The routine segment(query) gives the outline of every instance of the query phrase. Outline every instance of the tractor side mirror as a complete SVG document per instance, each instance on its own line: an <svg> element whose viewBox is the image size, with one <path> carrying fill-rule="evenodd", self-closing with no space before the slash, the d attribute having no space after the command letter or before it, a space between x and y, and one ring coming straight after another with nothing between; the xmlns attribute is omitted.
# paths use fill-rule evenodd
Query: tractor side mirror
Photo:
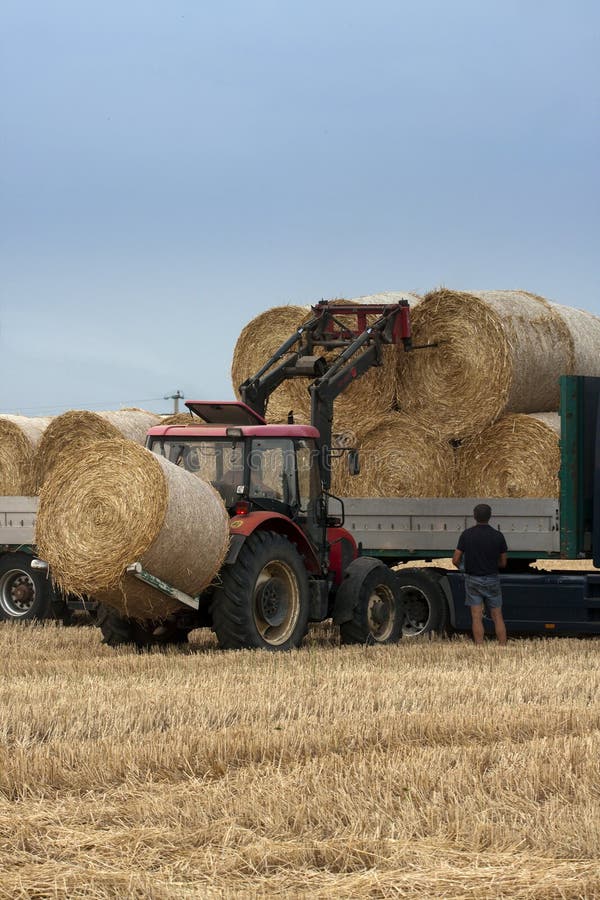
<svg viewBox="0 0 600 900"><path fill-rule="evenodd" d="M356 476L360 474L361 469L360 465L360 461L359 450L353 449L348 451L348 471L351 476Z"/></svg>
<svg viewBox="0 0 600 900"><path fill-rule="evenodd" d="M318 497L316 504L316 520L319 525L325 524L327 519L328 511L328 504L327 497L323 495Z"/></svg>

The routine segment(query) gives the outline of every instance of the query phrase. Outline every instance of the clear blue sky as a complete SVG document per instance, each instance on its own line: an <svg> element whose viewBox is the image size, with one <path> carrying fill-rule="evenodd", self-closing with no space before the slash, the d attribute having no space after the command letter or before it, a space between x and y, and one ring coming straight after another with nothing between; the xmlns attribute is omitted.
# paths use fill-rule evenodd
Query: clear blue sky
<svg viewBox="0 0 600 900"><path fill-rule="evenodd" d="M600 314L600 6L591 0L447 0L318 0L234 0L208 3L201 0L51 0L4 0L0 21L1 224L0 411L49 414L73 407L103 408L137 404L160 411L171 407L161 396L179 387L188 398L231 396L229 365L236 334L250 317L271 305L391 290L425 291L441 283L460 289L523 288Z"/></svg>

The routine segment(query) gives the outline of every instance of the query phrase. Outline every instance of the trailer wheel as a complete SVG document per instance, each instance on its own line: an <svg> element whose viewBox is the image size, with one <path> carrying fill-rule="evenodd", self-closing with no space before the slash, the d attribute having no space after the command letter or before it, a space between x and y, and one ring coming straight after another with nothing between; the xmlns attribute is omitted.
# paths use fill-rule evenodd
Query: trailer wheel
<svg viewBox="0 0 600 900"><path fill-rule="evenodd" d="M307 631L310 599L308 577L304 563L297 549L286 537L267 531L257 531L248 537L241 548L235 563L222 569L220 587L215 591L211 608L213 627L222 649L254 648L272 650L287 650L299 645Z"/></svg>
<svg viewBox="0 0 600 900"><path fill-rule="evenodd" d="M434 571L420 570L412 570L397 572L397 577L405 606L406 616L404 627L404 637L414 637L432 632L445 633L448 627L448 608L446 598L439 584L440 574Z"/></svg>
<svg viewBox="0 0 600 900"><path fill-rule="evenodd" d="M33 557L25 553L11 553L0 558L0 620L24 621L39 620L52 616L53 591L51 583L45 572L31 569L31 561Z"/></svg>
<svg viewBox="0 0 600 900"><path fill-rule="evenodd" d="M188 631L170 623L142 622L122 616L113 608L101 602L97 607L95 624L101 629L104 643L112 647L127 645L134 646L140 649L147 649L153 646L159 646L180 645L188 642Z"/></svg>
<svg viewBox="0 0 600 900"><path fill-rule="evenodd" d="M342 585L352 604L352 619L340 624L340 635L342 644L372 643L381 644L395 643L402 637L404 618L404 612L396 575L383 564L373 565L373 560L366 558L358 558L348 567L346 580Z"/></svg>

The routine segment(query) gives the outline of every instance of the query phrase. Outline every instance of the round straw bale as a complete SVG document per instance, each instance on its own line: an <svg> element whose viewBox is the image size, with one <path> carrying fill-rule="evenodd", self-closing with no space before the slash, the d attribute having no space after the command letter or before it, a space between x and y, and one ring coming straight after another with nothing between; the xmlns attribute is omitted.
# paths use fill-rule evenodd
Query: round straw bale
<svg viewBox="0 0 600 900"><path fill-rule="evenodd" d="M532 414L509 414L503 417L477 435L465 440L457 451L457 492L460 496L492 498L516 497L521 498L547 497L556 499L559 495L560 444L560 416L556 413L536 413Z"/></svg>
<svg viewBox="0 0 600 900"><path fill-rule="evenodd" d="M409 303L411 308L419 303L421 299L420 295L412 292L402 291L388 291L366 295L362 295L353 299L349 302L369 305L374 304L396 304L406 299Z"/></svg>
<svg viewBox="0 0 600 900"><path fill-rule="evenodd" d="M181 412L159 418L161 419L157 424L161 426L182 426L192 425L197 426L205 424L202 419L188 412L183 414Z"/></svg>
<svg viewBox="0 0 600 900"><path fill-rule="evenodd" d="M163 618L181 605L124 573L128 564L140 561L145 569L186 593L197 594L209 585L222 564L228 544L228 516L219 494L213 487L192 474L130 441L118 439L97 442L65 456L54 466L42 489L36 527L36 541L39 553L50 565L53 579L67 593L93 596L113 606L126 616L142 620Z"/></svg>
<svg viewBox="0 0 600 900"><path fill-rule="evenodd" d="M360 428L365 407L383 416L393 410L396 400L398 372L400 368L400 359L404 353L403 346L383 346L383 366L374 367L348 386L346 390L337 397L334 406L335 419L334 427ZM331 305L341 309L336 315L337 321L351 329L356 329L356 318L352 316L343 316L342 307L349 304L372 305L391 305L407 299L412 307L416 307L420 300L417 295L406 292L385 292L378 294L368 295L348 300L342 298L329 301ZM292 406L300 418L307 421L310 413L310 398L308 389L312 379L297 378L289 382L288 393ZM317 347L315 353L324 356L331 364L339 354L341 350L334 350L326 353ZM367 316L367 324L372 324L381 316L375 314ZM306 319L311 318L308 313Z"/></svg>
<svg viewBox="0 0 600 900"><path fill-rule="evenodd" d="M600 318L580 309L552 303L553 313L561 319L568 330L572 343L572 349L571 370L562 374L566 374L596 376L600 376Z"/></svg>
<svg viewBox="0 0 600 900"><path fill-rule="evenodd" d="M54 467L63 456L74 459L78 451L98 440L121 437L141 444L145 443L147 430L160 422L160 416L141 409L130 408L117 411L95 412L80 410L71 410L53 419L39 443L36 453L34 463L36 485L39 489Z"/></svg>
<svg viewBox="0 0 600 900"><path fill-rule="evenodd" d="M430 292L415 309L412 320L415 345L437 342L438 346L405 354L400 365L398 403L401 409L422 421L436 421L440 434L445 437L459 439L480 430L506 412L556 411L559 401L559 375L573 373L576 358L584 369L596 369L600 343L593 359L580 342L565 314L541 297L519 291L456 292L444 288Z"/></svg>
<svg viewBox="0 0 600 900"><path fill-rule="evenodd" d="M51 417L30 417L7 415L1 415L0 420L0 495L26 495L35 493L35 477L33 469L35 450L45 430L51 422Z"/></svg>
<svg viewBox="0 0 600 900"><path fill-rule="evenodd" d="M239 399L239 387L248 378L256 373L306 318L308 307L293 305L272 307L256 316L244 327L239 336L234 349L231 372L232 383L236 395ZM290 403L289 386L292 382L287 381L274 391L268 401L267 412L267 421L287 420L287 414L293 408Z"/></svg>
<svg viewBox="0 0 600 900"><path fill-rule="evenodd" d="M357 445L360 452L361 475L349 476L344 458L332 468L334 489L343 496L358 497L441 497L454 495L455 466L454 453L450 443L438 439L436 435L422 425L417 425L405 415L394 413L382 418L374 417L364 420L364 429L357 435Z"/></svg>

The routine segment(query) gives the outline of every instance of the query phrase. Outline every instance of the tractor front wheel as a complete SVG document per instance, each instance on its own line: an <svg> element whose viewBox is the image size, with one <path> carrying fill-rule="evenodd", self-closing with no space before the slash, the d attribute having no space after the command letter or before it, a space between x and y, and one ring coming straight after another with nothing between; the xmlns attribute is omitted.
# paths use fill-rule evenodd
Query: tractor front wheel
<svg viewBox="0 0 600 900"><path fill-rule="evenodd" d="M105 604L99 603L97 611L96 624L101 630L103 637L103 643L113 647L128 645L136 647L141 650L150 648L154 646L163 647L171 645L180 645L188 642L188 631L168 622L163 623L143 622L121 616L117 610Z"/></svg>

